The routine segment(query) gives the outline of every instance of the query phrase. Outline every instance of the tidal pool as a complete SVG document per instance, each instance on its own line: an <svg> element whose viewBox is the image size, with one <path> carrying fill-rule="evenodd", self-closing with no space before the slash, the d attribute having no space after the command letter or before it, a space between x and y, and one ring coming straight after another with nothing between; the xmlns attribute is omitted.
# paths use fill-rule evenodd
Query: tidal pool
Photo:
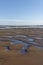
<svg viewBox="0 0 43 65"><path fill-rule="evenodd" d="M8 34L12 34L10 33L5 33Z"/></svg>
<svg viewBox="0 0 43 65"><path fill-rule="evenodd" d="M16 40L11 40L13 41L9 43L12 44L21 44L26 45L27 43L22 42L24 41Z"/></svg>
<svg viewBox="0 0 43 65"><path fill-rule="evenodd" d="M33 47L43 49L43 46L35 46Z"/></svg>
<svg viewBox="0 0 43 65"><path fill-rule="evenodd" d="M39 37L34 38L40 40L43 38Z"/></svg>
<svg viewBox="0 0 43 65"><path fill-rule="evenodd" d="M29 41L33 42L35 40L31 38L27 38L27 41Z"/></svg>
<svg viewBox="0 0 43 65"><path fill-rule="evenodd" d="M35 44L40 44L35 42L30 42L28 43Z"/></svg>
<svg viewBox="0 0 43 65"><path fill-rule="evenodd" d="M27 49L21 49L20 52L22 54L26 54L28 52Z"/></svg>
<svg viewBox="0 0 43 65"><path fill-rule="evenodd" d="M12 39L14 37L12 36L7 36L7 37Z"/></svg>
<svg viewBox="0 0 43 65"><path fill-rule="evenodd" d="M9 52L10 48L9 46L3 46L3 49L4 47L7 52L8 50Z"/></svg>
<svg viewBox="0 0 43 65"><path fill-rule="evenodd" d="M26 38L28 36L22 35L17 35L14 37L22 37Z"/></svg>
<svg viewBox="0 0 43 65"><path fill-rule="evenodd" d="M0 41L4 40L2 39L4 38L0 38Z"/></svg>
<svg viewBox="0 0 43 65"><path fill-rule="evenodd" d="M26 54L28 50L26 49L30 48L31 45L23 42L24 41L14 40L16 41L12 41L11 44L22 44L24 46L20 49L22 50L19 50L20 53L25 54Z"/></svg>

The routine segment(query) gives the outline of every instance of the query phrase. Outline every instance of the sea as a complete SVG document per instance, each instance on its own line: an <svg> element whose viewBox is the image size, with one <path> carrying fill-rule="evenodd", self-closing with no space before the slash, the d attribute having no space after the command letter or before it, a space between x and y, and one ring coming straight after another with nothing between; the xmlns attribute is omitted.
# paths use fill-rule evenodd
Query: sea
<svg viewBox="0 0 43 65"><path fill-rule="evenodd" d="M0 25L0 29L7 29L18 28L43 28L43 25Z"/></svg>

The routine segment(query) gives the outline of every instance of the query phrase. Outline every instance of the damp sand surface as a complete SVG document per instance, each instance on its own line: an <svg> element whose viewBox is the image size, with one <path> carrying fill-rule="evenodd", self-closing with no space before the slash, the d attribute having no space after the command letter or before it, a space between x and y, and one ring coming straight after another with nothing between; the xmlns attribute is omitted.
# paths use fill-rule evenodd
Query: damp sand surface
<svg viewBox="0 0 43 65"><path fill-rule="evenodd" d="M23 47L22 44L12 45L11 46L10 41L2 41L4 42L0 41L0 65L43 65L43 49L42 48L37 48L33 46L32 45L29 49L28 47L28 53L24 54L19 53L18 50L22 48ZM27 40L27 36L29 40L27 41L35 44L39 42L36 41L39 41L39 40L34 38L39 36L37 35L42 35L40 36L42 39L42 40L40 39L40 42L43 40L43 33L42 34L43 29L33 29L35 28L31 29L33 28L29 29L28 28L24 29L21 29L23 28L19 29L10 29L0 30L0 40L2 40L2 38L6 39L5 35L6 36L15 36L18 34L15 32L21 32L21 35L24 35L25 39L26 38ZM10 51L6 51L5 49L6 47L3 48L3 46L10 46L11 50ZM43 43L38 45L40 46L38 47L43 46ZM11 33L15 33L13 34L5 34L9 32ZM40 31L38 33L35 31ZM16 39L14 38L14 40L18 40ZM17 42L20 43L22 42ZM33 31L33 32L32 33L32 31ZM22 36L22 37L23 37L24 36ZM12 38L13 37L11 37L11 38ZM22 38L21 37L21 39L22 39ZM30 38L32 39L29 39ZM33 40L34 39L36 40ZM26 37L25 37L25 36L26 36Z"/></svg>
<svg viewBox="0 0 43 65"><path fill-rule="evenodd" d="M13 65L11 64L16 65L25 65L23 64L28 65L39 65L37 64L42 65L43 65L43 50L38 49L31 47L29 52L27 53L29 54L22 55L24 54L20 54L14 50L6 52L7 51L2 50L0 54L0 65ZM25 60L25 61L24 62L24 60ZM40 61L40 62L39 63L39 61Z"/></svg>

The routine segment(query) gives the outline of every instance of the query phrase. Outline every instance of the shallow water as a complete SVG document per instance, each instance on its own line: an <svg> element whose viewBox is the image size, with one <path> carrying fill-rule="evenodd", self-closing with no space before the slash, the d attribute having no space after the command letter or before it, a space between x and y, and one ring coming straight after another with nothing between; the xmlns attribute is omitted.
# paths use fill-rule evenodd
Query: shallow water
<svg viewBox="0 0 43 65"><path fill-rule="evenodd" d="M10 41L11 46L13 44L20 44L25 45L21 48L20 53L24 54L28 53L24 50L26 49L26 51L29 47L30 49L31 44L30 46L30 42L32 44L40 44L33 41L35 40L32 38L30 38L24 35L18 35L14 36L6 36ZM20 40L14 40L12 39L16 37L22 37L27 38L25 39L29 42L27 43ZM9 50L7 46L5 46L3 47L7 50L6 51L10 50L10 47ZM43 46L35 46L33 47L39 48L43 48ZM43 38L37 37L35 38L40 39L41 39ZM0 38L0 41L4 40L2 39L4 38Z"/></svg>
<svg viewBox="0 0 43 65"><path fill-rule="evenodd" d="M22 41L18 40L15 40L10 43L11 44L21 44L25 45L27 44Z"/></svg>
<svg viewBox="0 0 43 65"><path fill-rule="evenodd" d="M33 47L43 49L43 46L35 46Z"/></svg>
<svg viewBox="0 0 43 65"><path fill-rule="evenodd" d="M4 39L2 38L0 38L0 41Z"/></svg>
<svg viewBox="0 0 43 65"><path fill-rule="evenodd" d="M0 38L0 42L1 42L5 39L2 38Z"/></svg>
<svg viewBox="0 0 43 65"><path fill-rule="evenodd" d="M14 40L12 39L16 37L14 36L4 36L8 38L7 40L10 40L8 41Z"/></svg>
<svg viewBox="0 0 43 65"><path fill-rule="evenodd" d="M30 47L30 44L25 43L22 41L16 40L10 43L13 44L20 44L25 45L21 48L20 52L24 54L26 53L28 53L24 50Z"/></svg>
<svg viewBox="0 0 43 65"><path fill-rule="evenodd" d="M21 49L20 52L22 54L26 54L27 52L26 53L25 49Z"/></svg>
<svg viewBox="0 0 43 65"><path fill-rule="evenodd" d="M19 34L23 32L15 32Z"/></svg>
<svg viewBox="0 0 43 65"><path fill-rule="evenodd" d="M6 51L9 51L10 50L9 46L3 46L3 49L4 47Z"/></svg>
<svg viewBox="0 0 43 65"><path fill-rule="evenodd" d="M31 38L27 38L27 41L29 41L33 42L35 40Z"/></svg>
<svg viewBox="0 0 43 65"><path fill-rule="evenodd" d="M39 37L34 38L40 40L43 38Z"/></svg>
<svg viewBox="0 0 43 65"><path fill-rule="evenodd" d="M28 36L22 35L16 35L16 37L22 37L26 38Z"/></svg>
<svg viewBox="0 0 43 65"><path fill-rule="evenodd" d="M8 34L12 34L10 33L5 33Z"/></svg>
<svg viewBox="0 0 43 65"><path fill-rule="evenodd" d="M30 42L28 43L35 44L40 44L35 42Z"/></svg>
<svg viewBox="0 0 43 65"><path fill-rule="evenodd" d="M13 38L13 36L6 36L9 38Z"/></svg>

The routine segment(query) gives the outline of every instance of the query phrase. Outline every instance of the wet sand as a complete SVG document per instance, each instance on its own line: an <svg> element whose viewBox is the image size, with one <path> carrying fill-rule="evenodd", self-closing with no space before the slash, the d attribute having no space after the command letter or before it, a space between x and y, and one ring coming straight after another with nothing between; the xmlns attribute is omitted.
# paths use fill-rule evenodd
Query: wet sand
<svg viewBox="0 0 43 65"><path fill-rule="evenodd" d="M4 49L1 50L0 55L0 65L39 65L37 64L42 65L43 65L43 50L42 49L40 50L41 49L31 48L28 53L24 55L20 54L15 50L10 51L6 52Z"/></svg>
<svg viewBox="0 0 43 65"><path fill-rule="evenodd" d="M28 53L23 55L24 54L20 54L19 52L19 48L20 49L24 46L21 44L12 45L11 46L10 41L2 41L4 42L0 41L0 65L43 65L43 49L41 48L35 48L34 45L28 49ZM34 42L38 42L40 46L43 46L43 31L42 33L43 29L8 29L10 30L6 29L8 30L0 30L0 37L4 38L5 39L9 39L5 36L12 36L21 35L25 35L30 38L34 38ZM10 46L11 50L10 51L6 51L4 47L3 49L3 46ZM26 41L26 39L22 37L23 38L20 37L18 38L13 38L15 41L16 39L19 40L17 39L22 40ZM36 37L41 37L42 39L38 40L40 39L36 39ZM10 31L10 34L5 34L8 33L9 33ZM22 33L17 33L17 32L21 32ZM38 31L38 32L37 33L37 31Z"/></svg>

